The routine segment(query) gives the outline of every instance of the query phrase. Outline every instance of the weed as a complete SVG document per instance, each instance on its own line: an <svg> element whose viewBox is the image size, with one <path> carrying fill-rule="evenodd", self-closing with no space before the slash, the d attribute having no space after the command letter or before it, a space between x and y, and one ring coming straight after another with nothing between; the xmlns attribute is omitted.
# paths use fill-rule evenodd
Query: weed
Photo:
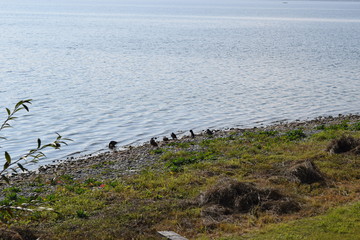
<svg viewBox="0 0 360 240"><path fill-rule="evenodd" d="M7 194L6 197L8 199L11 201L15 201L18 200L18 196L16 192L11 192Z"/></svg>
<svg viewBox="0 0 360 240"><path fill-rule="evenodd" d="M110 187L114 188L120 184L118 181L111 181L107 182L107 185L112 186Z"/></svg>
<svg viewBox="0 0 360 240"><path fill-rule="evenodd" d="M318 133L312 135L311 138L312 139L315 141L322 141L326 140L333 139L339 136L339 131L333 130L328 130L326 131L322 131Z"/></svg>
<svg viewBox="0 0 360 240"><path fill-rule="evenodd" d="M325 130L326 128L327 127L323 124L319 125L314 128L317 130Z"/></svg>
<svg viewBox="0 0 360 240"><path fill-rule="evenodd" d="M349 121L344 121L339 124L334 124L327 127L326 128L326 129L335 130L345 130L349 129Z"/></svg>
<svg viewBox="0 0 360 240"><path fill-rule="evenodd" d="M300 140L306 137L306 134L302 131L304 130L298 129L294 130L291 130L285 133L285 136L287 140L291 141L295 141Z"/></svg>
<svg viewBox="0 0 360 240"><path fill-rule="evenodd" d="M102 182L97 180L93 178L90 178L84 181L84 183L88 186L98 186L102 184Z"/></svg>
<svg viewBox="0 0 360 240"><path fill-rule="evenodd" d="M96 169L103 168L110 165L112 165L115 163L112 161L103 161L103 162L96 164L92 165L91 168Z"/></svg>
<svg viewBox="0 0 360 240"><path fill-rule="evenodd" d="M59 179L66 183L73 183L74 181L73 179L75 178L71 175L67 174L64 175L60 176Z"/></svg>
<svg viewBox="0 0 360 240"><path fill-rule="evenodd" d="M87 219L89 216L87 212L83 210L77 210L76 213L76 215L78 218Z"/></svg>
<svg viewBox="0 0 360 240"><path fill-rule="evenodd" d="M81 187L76 187L78 188L74 188L74 192L80 195L81 194L85 193L87 190L86 189Z"/></svg>
<svg viewBox="0 0 360 240"><path fill-rule="evenodd" d="M344 121L338 124L334 124L328 125L323 124L316 127L315 129L320 130L326 130L324 131L333 130L347 130L351 129L356 130L356 123L354 124L349 124L349 121L347 120Z"/></svg>
<svg viewBox="0 0 360 240"><path fill-rule="evenodd" d="M56 199L56 194L53 193L48 195L42 200L50 202L52 201L55 201Z"/></svg>
<svg viewBox="0 0 360 240"><path fill-rule="evenodd" d="M152 150L151 149L150 154L154 154L152 155L157 154L161 154L167 151L161 148L156 148L158 149Z"/></svg>
<svg viewBox="0 0 360 240"><path fill-rule="evenodd" d="M44 188L40 187L41 188L37 188L33 190L33 191L37 193L41 193L46 191Z"/></svg>
<svg viewBox="0 0 360 240"><path fill-rule="evenodd" d="M3 192L12 192L17 193L21 192L21 189L18 187L14 186L12 187L11 187L3 189Z"/></svg>
<svg viewBox="0 0 360 240"><path fill-rule="evenodd" d="M279 134L278 131L269 130L267 131L259 131L258 133L259 135L270 136L275 136Z"/></svg>
<svg viewBox="0 0 360 240"><path fill-rule="evenodd" d="M351 127L351 129L356 131L360 131L360 121L356 123L354 123Z"/></svg>
<svg viewBox="0 0 360 240"><path fill-rule="evenodd" d="M183 157L173 158L168 164L167 162L166 166L169 167L172 172L177 172L181 170L183 165L192 164L198 161L196 157L187 158Z"/></svg>
<svg viewBox="0 0 360 240"><path fill-rule="evenodd" d="M181 171L183 166L192 164L196 163L200 161L208 160L212 160L216 158L214 154L211 152L179 152L165 157L169 161L166 163L166 167L170 168L171 172L176 172Z"/></svg>

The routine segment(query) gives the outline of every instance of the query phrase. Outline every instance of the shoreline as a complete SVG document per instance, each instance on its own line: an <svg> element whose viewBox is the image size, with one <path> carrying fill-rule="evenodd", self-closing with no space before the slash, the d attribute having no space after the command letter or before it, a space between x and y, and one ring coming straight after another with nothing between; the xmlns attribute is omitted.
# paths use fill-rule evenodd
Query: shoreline
<svg viewBox="0 0 360 240"><path fill-rule="evenodd" d="M135 174L148 167L152 167L159 162L159 157L151 152L159 148L171 148L173 143L179 144L194 141L200 142L208 138L218 138L227 137L231 134L239 135L247 131L276 131L283 132L295 129L302 129L305 133L308 136L316 132L315 126L338 124L345 121L353 122L360 121L360 115L342 115L340 114L336 117L331 116L323 117L318 117L311 120L288 122L280 122L276 124L261 127L243 128L231 128L224 130L211 130L215 133L211 136L207 135L205 130L199 133L195 133L196 137L191 139L190 133L176 140L170 140L166 142L162 141L158 142L158 147L151 146L148 142L138 146L120 147L119 150L115 150L96 154L90 154L82 156L78 158L71 159L67 159L56 164L52 164L41 166L36 170L18 174L10 177L11 183L17 185L23 182L32 181L39 177L49 181L63 175L72 175L74 180L81 181L94 177L104 180L109 179L115 179L125 175ZM5 183L0 188L6 187ZM192 151L197 149L188 149Z"/></svg>
<svg viewBox="0 0 360 240"><path fill-rule="evenodd" d="M124 150L104 153L43 167L39 171L12 177L12 184L0 185L2 194L0 201L11 210L26 208L27 212L14 210L14 215L7 224L10 230L3 233L30 234L32 239L102 239L105 235L112 239L156 239L157 231L172 230L190 239L217 238L223 236L260 236L254 239L264 239L259 230L271 235L267 227L276 226L285 226L293 221L297 224L304 223L317 216L315 223L322 227L324 223L321 218L329 218L328 227L341 230L345 227L351 232L359 228L359 217L355 214L352 206L359 206L360 194L359 190L360 118L359 114L334 117L322 117L306 121L285 122L268 126L242 129L236 128L225 130L203 131L192 138L190 134L179 139L153 144L148 143ZM332 222L333 216L327 212L342 208L352 214L342 214L343 222L350 222L352 226L336 224ZM309 229L303 235L313 234L313 224L305 224ZM298 232L296 225L286 232ZM357 233L352 233L348 239L352 239ZM335 234L325 231L328 236ZM6 221L6 215L1 218ZM230 227L224 229L224 224Z"/></svg>

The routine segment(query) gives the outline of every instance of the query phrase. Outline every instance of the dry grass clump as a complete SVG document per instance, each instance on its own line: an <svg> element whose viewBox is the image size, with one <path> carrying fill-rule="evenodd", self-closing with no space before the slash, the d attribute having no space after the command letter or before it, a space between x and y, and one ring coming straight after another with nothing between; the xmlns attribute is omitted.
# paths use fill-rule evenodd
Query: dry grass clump
<svg viewBox="0 0 360 240"><path fill-rule="evenodd" d="M328 146L326 150L331 153L337 153L335 154L343 153L351 151L355 151L353 152L356 153L360 152L360 140L355 138L351 136L344 136L344 135L337 139L333 139Z"/></svg>
<svg viewBox="0 0 360 240"><path fill-rule="evenodd" d="M267 211L271 211L277 214L284 214L299 211L301 206L298 203L291 199L282 195L279 191L272 189L259 189L253 184L249 183L245 183L230 179L222 179L215 186L199 196L199 204L205 207L202 212L202 216L209 216L215 219L220 220L224 218L227 215L239 213L247 213L254 210Z"/></svg>
<svg viewBox="0 0 360 240"><path fill-rule="evenodd" d="M38 238L34 236L34 235L31 230L26 229L14 228L15 229L9 228L0 228L0 239L9 240L33 240L38 239Z"/></svg>
<svg viewBox="0 0 360 240"><path fill-rule="evenodd" d="M23 240L23 239L20 235L20 234L15 231L13 231L9 229L0 228L0 239L15 240Z"/></svg>
<svg viewBox="0 0 360 240"><path fill-rule="evenodd" d="M321 173L313 162L309 160L307 160L296 164L289 169L287 174L288 174L291 180L302 184L311 184L317 182L325 182L325 178L324 178L322 173Z"/></svg>

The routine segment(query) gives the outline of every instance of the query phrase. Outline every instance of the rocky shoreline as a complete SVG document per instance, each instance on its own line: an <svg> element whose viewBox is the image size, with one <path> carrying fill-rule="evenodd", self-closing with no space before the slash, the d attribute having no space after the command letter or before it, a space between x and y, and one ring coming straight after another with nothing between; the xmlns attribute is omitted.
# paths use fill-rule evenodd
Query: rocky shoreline
<svg viewBox="0 0 360 240"><path fill-rule="evenodd" d="M191 138L190 131L187 136L174 140L158 142L159 147L154 147L148 143L135 147L129 147L123 150L116 150L95 155L90 155L75 159L68 159L58 164L42 166L36 171L15 175L10 178L12 185L21 185L24 183L34 182L38 178L47 181L57 181L57 178L64 175L69 175L73 177L73 180L79 181L83 181L87 179L92 178L104 180L109 179L115 179L125 175L134 174L146 168L154 166L161 161L158 155L154 153L158 148L165 149L174 148L173 143L185 143L191 141L195 141L200 142L208 138L216 138L227 137L231 135L240 135L246 131L276 131L283 132L295 129L302 129L307 136L317 132L316 127L323 125L327 125L338 124L347 121L350 123L360 121L360 115L340 115L336 117L319 117L315 119L306 121L284 122L268 126L257 128L257 127L245 129L233 128L226 130L213 130L213 135L209 136L205 131L196 134L195 138ZM196 145L191 145L189 151L196 151ZM0 189L7 187L7 184L0 186Z"/></svg>

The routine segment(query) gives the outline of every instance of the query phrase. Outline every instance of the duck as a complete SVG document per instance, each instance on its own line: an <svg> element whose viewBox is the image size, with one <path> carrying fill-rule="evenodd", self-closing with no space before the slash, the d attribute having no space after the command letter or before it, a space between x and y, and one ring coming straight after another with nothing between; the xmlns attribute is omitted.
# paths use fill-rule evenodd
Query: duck
<svg viewBox="0 0 360 240"><path fill-rule="evenodd" d="M152 138L150 140L150 144L155 147L158 147L158 145L155 140L156 139Z"/></svg>
<svg viewBox="0 0 360 240"><path fill-rule="evenodd" d="M114 149L116 145L118 142L114 141L110 141L109 146L108 144L109 149Z"/></svg>
<svg viewBox="0 0 360 240"><path fill-rule="evenodd" d="M176 134L172 132L171 135L172 139L175 139L173 140L177 139L177 138Z"/></svg>

